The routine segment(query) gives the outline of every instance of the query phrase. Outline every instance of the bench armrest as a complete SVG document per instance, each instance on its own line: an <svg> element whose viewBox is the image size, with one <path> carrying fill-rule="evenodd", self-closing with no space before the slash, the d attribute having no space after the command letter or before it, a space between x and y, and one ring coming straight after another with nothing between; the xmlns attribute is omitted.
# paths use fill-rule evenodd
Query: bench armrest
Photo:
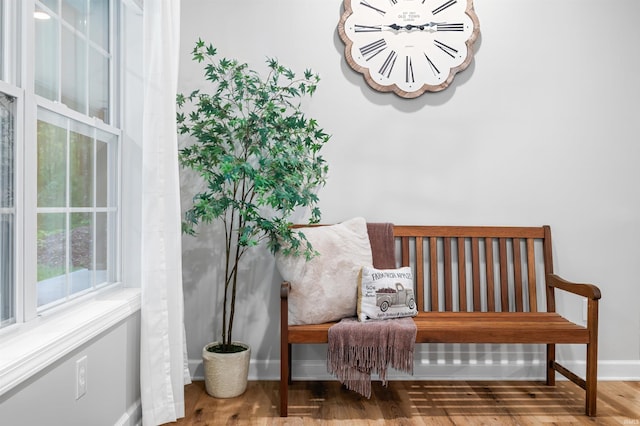
<svg viewBox="0 0 640 426"><path fill-rule="evenodd" d="M550 287L556 288L594 300L597 300L601 298L601 293L598 287L592 284L580 284L567 281L554 274L548 274L546 277L546 284Z"/></svg>
<svg viewBox="0 0 640 426"><path fill-rule="evenodd" d="M281 299L288 299L289 291L290 293L291 286L290 282L284 281L281 284L280 291L280 295Z"/></svg>

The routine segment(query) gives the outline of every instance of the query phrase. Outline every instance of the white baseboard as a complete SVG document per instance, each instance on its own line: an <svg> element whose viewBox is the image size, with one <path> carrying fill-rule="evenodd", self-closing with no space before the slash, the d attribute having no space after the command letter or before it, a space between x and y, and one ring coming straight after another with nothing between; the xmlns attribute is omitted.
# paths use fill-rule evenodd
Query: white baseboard
<svg viewBox="0 0 640 426"><path fill-rule="evenodd" d="M388 378L394 380L542 380L545 376L544 361L537 360L519 361L502 361L498 363L482 361L444 362L429 363L424 361L414 364L414 375L410 375L393 371L389 371ZM640 360L604 360L598 362L598 380L607 381L640 381ZM294 380L332 380L335 378L327 372L326 362L322 360L294 360L292 364L292 375ZM280 375L280 366L279 361L260 360L251 360L249 375L249 380L278 380ZM193 380L203 380L202 361L190 359L189 368ZM564 361L558 361L567 368L584 377L585 361ZM558 380L563 379L558 374Z"/></svg>
<svg viewBox="0 0 640 426"><path fill-rule="evenodd" d="M137 400L135 403L130 406L127 410L116 422L113 426L140 426L142 423L142 414L141 401Z"/></svg>
<svg viewBox="0 0 640 426"><path fill-rule="evenodd" d="M188 359L188 366L190 374L192 380L204 380L203 363L201 359ZM251 359L251 363L255 362Z"/></svg>

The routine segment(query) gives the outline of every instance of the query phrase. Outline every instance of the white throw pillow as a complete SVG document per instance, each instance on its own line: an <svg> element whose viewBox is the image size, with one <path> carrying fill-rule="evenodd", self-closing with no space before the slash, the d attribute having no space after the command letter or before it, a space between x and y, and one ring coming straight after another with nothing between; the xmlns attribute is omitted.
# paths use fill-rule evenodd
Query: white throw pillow
<svg viewBox="0 0 640 426"><path fill-rule="evenodd" d="M410 267L405 267L397 269L377 269L369 267L363 267L359 276L357 313L359 321L379 320L392 318L411 317L417 314L412 271Z"/></svg>
<svg viewBox="0 0 640 426"><path fill-rule="evenodd" d="M365 218L355 218L335 225L300 228L318 255L308 261L302 256L285 256L281 254L276 255L276 264L284 280L292 283L288 301L289 311L288 323L292 325L325 323L356 315L357 289L358 275L362 266L372 266L372 253L367 231Z"/></svg>

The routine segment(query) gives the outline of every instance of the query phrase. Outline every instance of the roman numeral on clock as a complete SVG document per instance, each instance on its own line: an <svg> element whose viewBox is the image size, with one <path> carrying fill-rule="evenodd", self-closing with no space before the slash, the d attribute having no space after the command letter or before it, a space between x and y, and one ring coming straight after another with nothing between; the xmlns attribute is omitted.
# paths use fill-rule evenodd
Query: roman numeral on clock
<svg viewBox="0 0 640 426"><path fill-rule="evenodd" d="M426 53L424 55L428 63L430 68L434 74L435 75L441 74L439 70L428 56Z"/></svg>
<svg viewBox="0 0 640 426"><path fill-rule="evenodd" d="M361 32L381 32L382 30L382 25L368 26L370 25L360 25L356 24L355 26L354 24L354 32L358 33Z"/></svg>
<svg viewBox="0 0 640 426"><path fill-rule="evenodd" d="M438 32L447 31L464 31L464 24L462 23L447 23L443 24L437 24L436 28Z"/></svg>
<svg viewBox="0 0 640 426"><path fill-rule="evenodd" d="M445 10L451 6L457 3L457 0L449 0L447 1L438 7L432 10L432 14L435 15ZM423 0L422 4L423 3L424 5L425 0Z"/></svg>
<svg viewBox="0 0 640 426"><path fill-rule="evenodd" d="M368 61L374 57L382 51L386 49L387 45L385 39L379 39L360 48L360 52L367 61Z"/></svg>
<svg viewBox="0 0 640 426"><path fill-rule="evenodd" d="M414 83L415 79L413 70L412 59L410 56L406 56L405 63L405 81L408 83Z"/></svg>
<svg viewBox="0 0 640 426"><path fill-rule="evenodd" d="M386 13L386 11L380 9L375 7L370 4L365 0L361 0L360 3L360 4L373 10L384 16Z"/></svg>
<svg viewBox="0 0 640 426"><path fill-rule="evenodd" d="M395 64L395 62L397 58L397 53L393 50L391 50L389 54L383 63L379 70L379 73L384 76L388 78L389 78Z"/></svg>
<svg viewBox="0 0 640 426"><path fill-rule="evenodd" d="M454 48L443 43L437 40L434 40L434 42L435 46L442 50L442 51L448 55L453 58L455 58L455 56L458 52L458 50L454 49Z"/></svg>

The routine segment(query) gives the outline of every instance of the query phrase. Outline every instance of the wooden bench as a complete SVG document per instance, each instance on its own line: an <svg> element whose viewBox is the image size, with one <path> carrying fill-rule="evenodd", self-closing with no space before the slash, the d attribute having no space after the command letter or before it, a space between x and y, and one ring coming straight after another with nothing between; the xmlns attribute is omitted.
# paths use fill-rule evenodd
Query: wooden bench
<svg viewBox="0 0 640 426"><path fill-rule="evenodd" d="M416 343L484 343L507 344L546 344L546 385L555 385L555 373L559 372L586 391L585 413L592 417L596 415L597 379L598 305L601 294L595 285L570 283L554 274L550 227L406 226L395 225L394 233L401 266L412 266L416 280L416 296L419 313L414 319L417 326ZM288 326L288 293L293 283L283 282L281 288L281 348L280 415L288 415L288 385L291 381L291 344L306 344L327 343L328 330L334 323ZM556 313L555 290L562 290L588 299L587 326L575 324ZM586 344L586 379L581 378L556 361L556 344Z"/></svg>

